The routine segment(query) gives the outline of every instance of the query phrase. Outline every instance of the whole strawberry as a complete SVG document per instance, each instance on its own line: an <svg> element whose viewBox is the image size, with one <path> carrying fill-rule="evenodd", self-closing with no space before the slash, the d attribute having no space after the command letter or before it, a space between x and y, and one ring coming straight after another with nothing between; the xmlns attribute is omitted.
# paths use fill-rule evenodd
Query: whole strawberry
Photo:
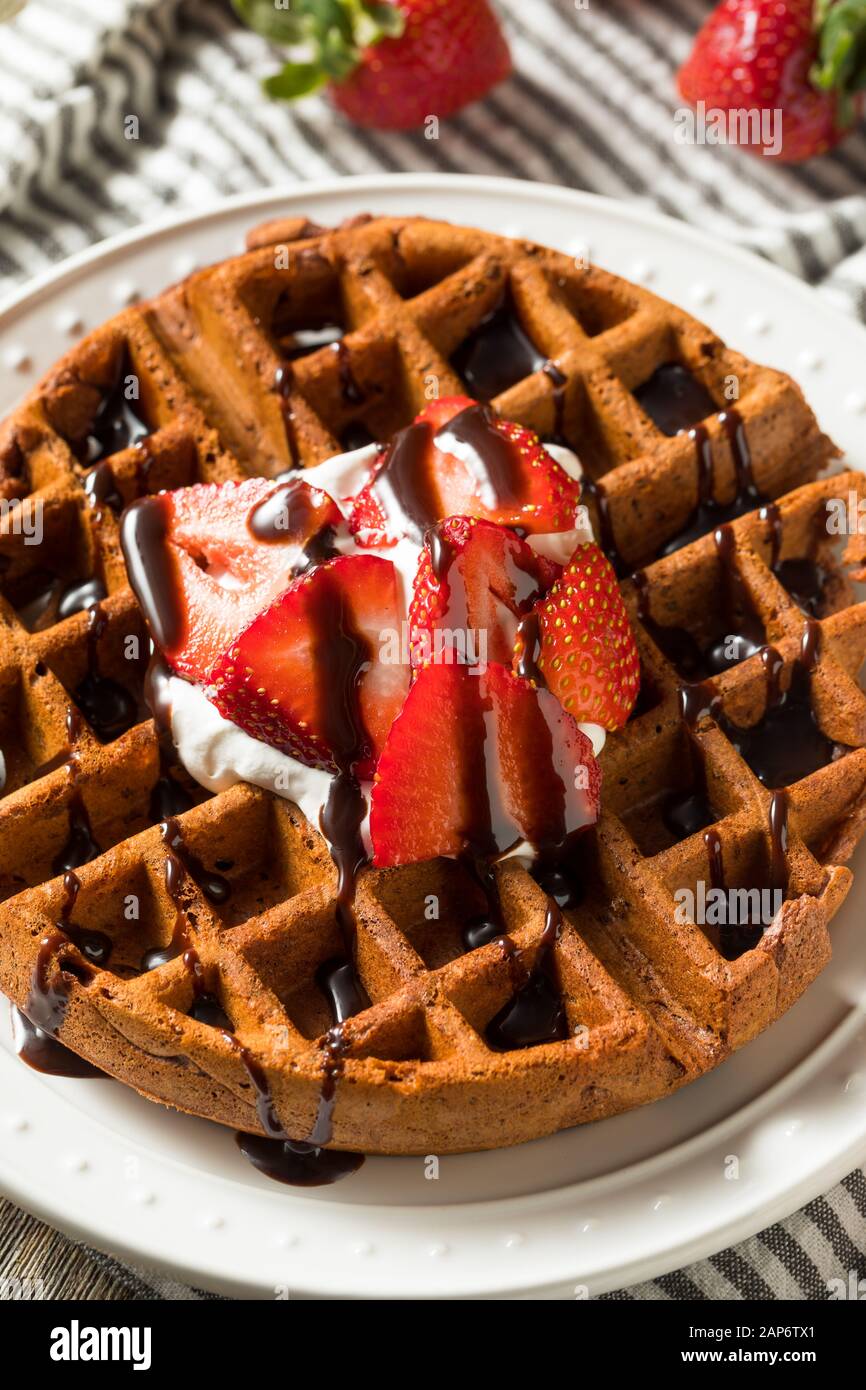
<svg viewBox="0 0 866 1390"><path fill-rule="evenodd" d="M784 162L799 162L832 149L850 130L863 111L863 88L866 81L866 0L723 0L701 28L690 56L680 70L678 80L682 96L693 105L702 104L706 111L781 113L781 131L769 130L767 123L750 125L746 149L773 154Z"/></svg>
<svg viewBox="0 0 866 1390"><path fill-rule="evenodd" d="M430 117L444 118L480 97L511 72L511 53L488 0L400 0L396 3L373 3L368 0L292 0L287 10L275 10L272 0L234 0L235 7L246 22L269 38L291 45L306 45L309 61L287 63L280 73L264 81L270 95L291 100L327 85L334 104L356 124L381 129L410 129L422 125Z"/></svg>

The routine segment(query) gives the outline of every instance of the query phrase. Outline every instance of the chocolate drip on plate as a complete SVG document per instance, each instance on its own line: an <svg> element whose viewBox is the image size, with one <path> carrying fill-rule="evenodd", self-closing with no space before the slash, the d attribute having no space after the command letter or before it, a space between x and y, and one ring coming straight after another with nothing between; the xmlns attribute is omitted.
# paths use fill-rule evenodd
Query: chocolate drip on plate
<svg viewBox="0 0 866 1390"><path fill-rule="evenodd" d="M33 1069L43 1074L76 1079L109 1079L107 1074L65 1046L30 1020L23 1012L13 1006L12 1011L13 1042L19 1059Z"/></svg>
<svg viewBox="0 0 866 1390"><path fill-rule="evenodd" d="M323 1042L324 1070L317 1116L309 1142L293 1140L286 1135L278 1119L265 1072L256 1059L229 1031L222 1035L238 1053L255 1090L257 1116L268 1137L238 1133L235 1138L243 1155L256 1169L272 1179L294 1186L318 1186L332 1184L358 1170L364 1162L364 1155L325 1149L322 1145L330 1141L337 1081L343 1067L344 1047L340 1027L331 1030Z"/></svg>

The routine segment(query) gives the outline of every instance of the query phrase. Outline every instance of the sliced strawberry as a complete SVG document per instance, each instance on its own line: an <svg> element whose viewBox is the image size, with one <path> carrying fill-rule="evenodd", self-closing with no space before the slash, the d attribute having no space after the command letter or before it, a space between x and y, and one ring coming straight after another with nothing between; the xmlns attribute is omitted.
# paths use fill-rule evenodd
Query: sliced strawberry
<svg viewBox="0 0 866 1390"><path fill-rule="evenodd" d="M214 703L225 717L252 735L309 764L336 770L353 770L361 777L372 777L378 755L404 699L408 684L408 668L400 662L399 594L395 566L380 556L337 557L299 579L251 623L213 666Z"/></svg>
<svg viewBox="0 0 866 1390"><path fill-rule="evenodd" d="M493 858L525 839L540 850L552 850L598 818L601 776L590 742L549 692L537 689L495 662L479 675L461 666L431 665L420 671L381 753L372 795L370 826L375 864L383 867L461 853L465 848Z"/></svg>
<svg viewBox="0 0 866 1390"><path fill-rule="evenodd" d="M429 531L419 562L409 614L411 660L414 667L443 662L473 665L493 661L509 665L515 642L518 620L549 589L561 572L561 567L537 554L512 530L470 517L449 517Z"/></svg>
<svg viewBox="0 0 866 1390"><path fill-rule="evenodd" d="M256 477L240 483L202 484L143 499L128 509L123 521L121 538L130 578L155 637L173 668L188 679L205 682L215 659L254 616L292 582L294 567L303 562L304 546L342 519L329 495L296 479L282 484ZM153 581L157 571L167 577L160 602ZM168 625L159 619L165 616L167 598L173 611ZM150 536L145 557L141 539L146 532Z"/></svg>
<svg viewBox="0 0 866 1390"><path fill-rule="evenodd" d="M447 397L440 397L433 400L416 416L416 422L429 423L436 432L449 423L457 415L463 411L478 404L473 398L465 395L458 395Z"/></svg>
<svg viewBox="0 0 866 1390"><path fill-rule="evenodd" d="M558 697L565 709L578 720L594 722L611 731L625 724L636 700L640 681L639 658L635 639L612 565L594 543L579 544L561 577L536 607L538 622L538 649L529 655L529 664L536 667L547 686ZM520 636L514 654L525 670L527 664Z"/></svg>
<svg viewBox="0 0 866 1390"><path fill-rule="evenodd" d="M499 419L489 407L460 396L432 401L411 426L399 432L377 459L371 479L357 497L350 516L350 527L362 544L379 545L407 536L420 543L429 527L451 515L465 515L542 535L574 528L581 487L546 451L535 433L518 424Z"/></svg>

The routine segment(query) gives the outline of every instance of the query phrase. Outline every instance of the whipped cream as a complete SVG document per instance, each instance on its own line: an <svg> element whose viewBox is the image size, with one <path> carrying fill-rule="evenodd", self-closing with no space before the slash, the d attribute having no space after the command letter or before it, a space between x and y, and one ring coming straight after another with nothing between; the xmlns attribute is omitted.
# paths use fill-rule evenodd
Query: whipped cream
<svg viewBox="0 0 866 1390"><path fill-rule="evenodd" d="M181 762L195 781L214 792L224 791L239 782L249 782L295 803L316 828L327 799L333 778L330 772L310 767L245 732L222 715L208 697L206 689L175 675L169 678L165 701L170 710L171 735ZM343 505L365 485L378 446L374 444L333 457L303 472L303 482L328 492L346 517L349 508ZM407 537L392 545L361 548L345 524L338 529L333 542L341 554L379 554L393 563L397 571L403 612L407 614L422 547ZM576 529L552 535L527 537L528 542L537 553L565 564L578 543L594 538L587 511L583 507ZM547 450L572 478L579 479L583 471L576 455L565 446L547 445ZM590 740L596 757L604 746L605 730L599 725L586 722L578 725ZM369 851L369 796L372 783L361 784L368 810L361 834ZM526 854L532 847L521 845L519 852Z"/></svg>
<svg viewBox="0 0 866 1390"><path fill-rule="evenodd" d="M285 477L298 478L310 486L322 489L339 505L357 494L368 480L372 462L380 448L375 442L355 450L336 455L318 465L304 469L301 475L294 471Z"/></svg>

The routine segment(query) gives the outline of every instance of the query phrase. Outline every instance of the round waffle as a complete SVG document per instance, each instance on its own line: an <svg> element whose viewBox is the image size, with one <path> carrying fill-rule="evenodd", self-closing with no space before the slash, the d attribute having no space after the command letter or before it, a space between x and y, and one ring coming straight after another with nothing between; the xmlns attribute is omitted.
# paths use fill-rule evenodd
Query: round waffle
<svg viewBox="0 0 866 1390"><path fill-rule="evenodd" d="M296 220L259 229L246 252L115 318L69 353L0 431L0 745L7 773L0 808L0 985L40 1028L148 1097L243 1130L371 1153L444 1153L509 1145L654 1100L706 1071L766 1027L797 998L830 956L828 925L852 879L842 864L862 832L866 786L866 702L855 679L866 654L866 605L855 604L847 565L862 560L856 535L842 563L821 525L827 499L864 494L860 474L814 480L835 453L792 380L729 351L706 327L641 288L538 246L421 219L357 219L331 233ZM404 427L428 401L432 383L440 393L488 394L499 414L573 445L585 467L597 533L623 576L643 567L624 587L641 647L643 686L636 714L603 750L603 815L580 844L581 900L552 937L548 897L515 861L495 870L507 936L467 952L463 930L486 906L477 881L455 860L361 873L356 890L357 969L366 997L334 1034L334 980L323 968L340 957L336 874L324 840L291 803L245 784L211 796L174 764L144 702L147 636L122 563L117 518L124 505L152 491L306 466ZM716 873L729 888L781 883L786 897L771 926L754 940L683 920L677 895ZM827 761L773 788L757 753L775 706L796 710L798 699L827 745ZM563 1038L504 1050L497 1018L541 979L562 999ZM750 656L708 684L693 658L721 632L757 633ZM691 431L672 434L660 385L673 362L707 417ZM472 349L491 332L510 342L495 379L486 380ZM672 803L702 803L702 824L671 829ZM791 579L799 561L821 577L814 600ZM26 517L41 517L42 544L29 544ZM678 550L670 541L706 531Z"/></svg>

